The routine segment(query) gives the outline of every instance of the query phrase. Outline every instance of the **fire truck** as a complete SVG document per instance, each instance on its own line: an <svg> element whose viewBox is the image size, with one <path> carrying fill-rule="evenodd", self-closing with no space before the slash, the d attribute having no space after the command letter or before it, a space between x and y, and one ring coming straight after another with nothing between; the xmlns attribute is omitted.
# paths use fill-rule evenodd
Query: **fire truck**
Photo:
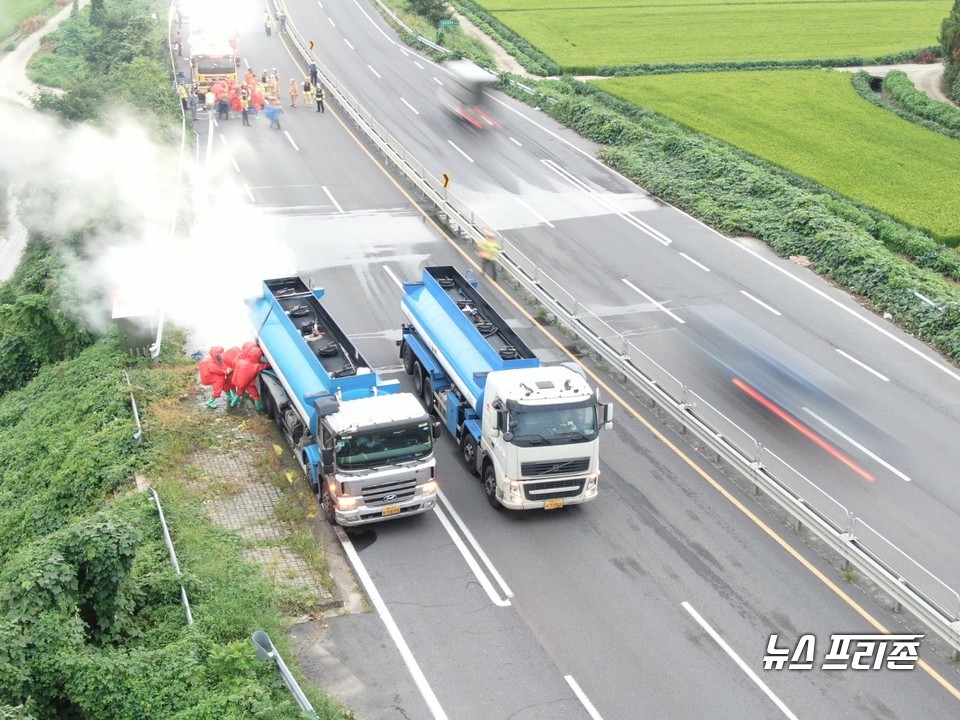
<svg viewBox="0 0 960 720"><path fill-rule="evenodd" d="M222 81L228 84L232 81L236 82L238 67L240 62L237 40L234 36L208 33L201 30L192 30L189 39L192 82L197 85L201 93L206 93L215 82Z"/></svg>

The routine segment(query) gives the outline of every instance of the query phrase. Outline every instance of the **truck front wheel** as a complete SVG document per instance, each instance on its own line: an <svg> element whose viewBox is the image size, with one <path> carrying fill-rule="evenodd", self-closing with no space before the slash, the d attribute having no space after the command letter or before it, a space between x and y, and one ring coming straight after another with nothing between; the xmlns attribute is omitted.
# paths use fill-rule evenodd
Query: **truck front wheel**
<svg viewBox="0 0 960 720"><path fill-rule="evenodd" d="M336 525L336 519L334 503L325 485L322 487L320 501L321 507L327 520L331 524Z"/></svg>
<svg viewBox="0 0 960 720"><path fill-rule="evenodd" d="M401 353L402 361L404 370L407 375L412 375L414 364L414 355L408 343L404 342Z"/></svg>
<svg viewBox="0 0 960 720"><path fill-rule="evenodd" d="M489 503L494 509L499 510L501 506L496 496L496 492L497 486L495 472L492 464L488 464L484 469L483 474L483 485Z"/></svg>

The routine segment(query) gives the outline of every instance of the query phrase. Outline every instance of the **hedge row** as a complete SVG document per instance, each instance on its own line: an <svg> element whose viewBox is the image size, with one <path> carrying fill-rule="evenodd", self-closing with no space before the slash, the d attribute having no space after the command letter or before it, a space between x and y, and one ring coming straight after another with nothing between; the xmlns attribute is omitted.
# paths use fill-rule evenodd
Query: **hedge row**
<svg viewBox="0 0 960 720"><path fill-rule="evenodd" d="M920 116L904 108L886 101L884 95L877 94L873 89L871 76L866 71L861 71L853 76L852 84L854 89L862 98L875 105L895 114L900 118L929 130L943 134L956 139L960 139L960 131L952 130L942 125Z"/></svg>
<svg viewBox="0 0 960 720"><path fill-rule="evenodd" d="M953 282L960 279L960 257L923 234L711 138L686 129L668 119L619 100L574 79L537 81L536 88L543 94L535 100L517 88L506 88L518 98L533 103L562 123L590 139L608 146L601 154L606 163L661 198L676 205L727 235L747 234L762 239L784 256L805 255L817 271L868 301L878 312L890 312L901 326L934 345L953 360L960 360L960 288ZM915 296L915 291L933 300L939 308L926 305Z"/></svg>
<svg viewBox="0 0 960 720"><path fill-rule="evenodd" d="M925 93L918 90L904 72L899 70L893 70L883 79L882 88L884 96L892 103L908 112L954 133L960 132L960 108L945 102L934 100Z"/></svg>

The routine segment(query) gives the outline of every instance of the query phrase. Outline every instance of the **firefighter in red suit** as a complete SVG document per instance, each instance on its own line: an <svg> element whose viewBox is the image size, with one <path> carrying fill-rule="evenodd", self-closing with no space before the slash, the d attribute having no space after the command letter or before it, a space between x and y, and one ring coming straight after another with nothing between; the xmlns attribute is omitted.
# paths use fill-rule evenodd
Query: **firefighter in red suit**
<svg viewBox="0 0 960 720"><path fill-rule="evenodd" d="M255 380L260 371L270 366L266 363L260 362L262 355L261 349L255 343L247 343L236 360L236 368L233 374L233 382L236 388L235 399L231 401L231 406L235 406L246 393L253 399L257 410L262 409L259 393L255 384Z"/></svg>
<svg viewBox="0 0 960 720"><path fill-rule="evenodd" d="M216 407L216 401L224 390L227 384L227 377L230 371L224 361L223 356L224 348L220 346L212 346L208 356L199 362L198 367L200 375L200 380L203 385L212 386L212 396L207 405L212 408Z"/></svg>
<svg viewBox="0 0 960 720"><path fill-rule="evenodd" d="M230 402L232 402L236 396L236 389L233 380L233 373L236 368L236 361L241 351L241 347L233 346L223 352L222 356L224 363L228 369L224 389Z"/></svg>

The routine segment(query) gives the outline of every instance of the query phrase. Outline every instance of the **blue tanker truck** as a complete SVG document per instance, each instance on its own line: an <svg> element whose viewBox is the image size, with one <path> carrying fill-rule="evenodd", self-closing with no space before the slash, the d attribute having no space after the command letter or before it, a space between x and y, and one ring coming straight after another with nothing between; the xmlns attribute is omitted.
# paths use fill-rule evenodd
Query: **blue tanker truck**
<svg viewBox="0 0 960 720"><path fill-rule="evenodd" d="M404 370L412 376L416 391L458 444L463 461L471 472L480 475L488 501L494 508L525 509L555 509L592 500L597 496L599 476L599 432L612 425L612 405L599 402L599 392L591 389L581 368L574 363L545 367L509 325L477 292L476 285L451 267L424 267L422 281L403 284L402 310L409 322L403 326L399 344Z"/></svg>
<svg viewBox="0 0 960 720"><path fill-rule="evenodd" d="M323 289L310 289L298 276L263 281L262 295L248 302L257 340L270 367L259 374L257 381L265 415L274 419L319 498L328 521L349 527L422 513L435 507L437 490L433 444L438 428L414 395L401 392L398 380L382 381L321 303Z"/></svg>

